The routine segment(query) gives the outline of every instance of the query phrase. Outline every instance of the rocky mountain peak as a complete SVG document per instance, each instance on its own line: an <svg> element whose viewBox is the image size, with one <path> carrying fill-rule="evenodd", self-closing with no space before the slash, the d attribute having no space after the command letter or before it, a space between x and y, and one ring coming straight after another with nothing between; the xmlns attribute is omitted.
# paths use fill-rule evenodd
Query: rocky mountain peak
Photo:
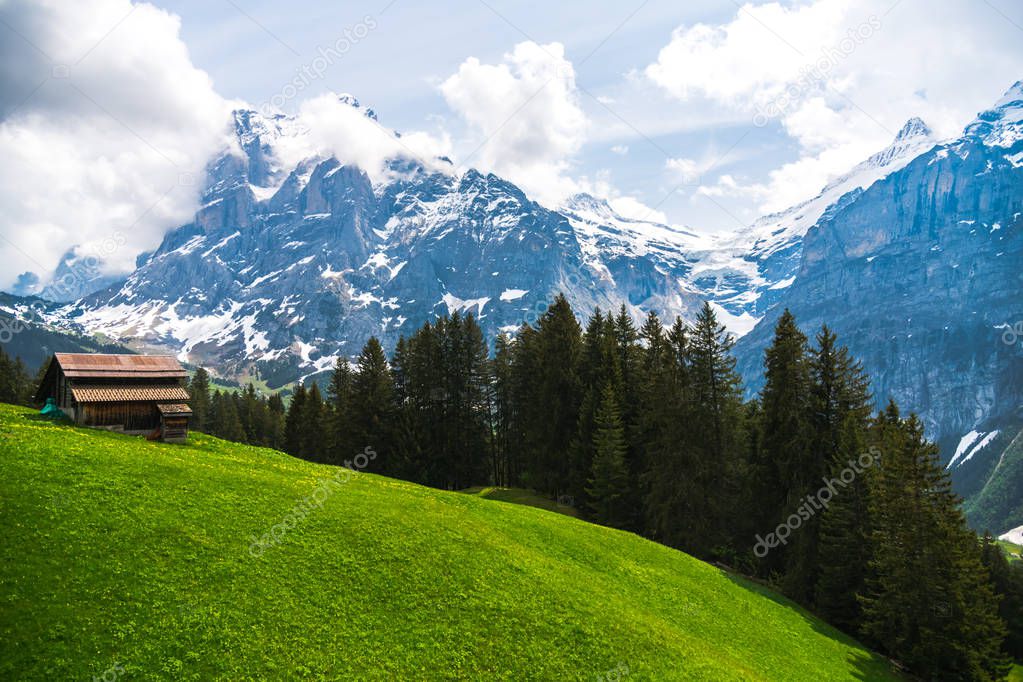
<svg viewBox="0 0 1023 682"><path fill-rule="evenodd" d="M338 101L359 110L363 111L365 115L375 121L378 120L375 111L370 108L363 108L359 100L353 95L349 93L338 93L336 96Z"/></svg>
<svg viewBox="0 0 1023 682"><path fill-rule="evenodd" d="M924 121L918 117L912 117L906 122L897 135L895 139L896 143L919 137L933 137L933 132Z"/></svg>
<svg viewBox="0 0 1023 682"><path fill-rule="evenodd" d="M1010 148L1023 139L1023 81L1017 81L995 104L993 108L983 111L964 129L964 137L978 139L990 146Z"/></svg>

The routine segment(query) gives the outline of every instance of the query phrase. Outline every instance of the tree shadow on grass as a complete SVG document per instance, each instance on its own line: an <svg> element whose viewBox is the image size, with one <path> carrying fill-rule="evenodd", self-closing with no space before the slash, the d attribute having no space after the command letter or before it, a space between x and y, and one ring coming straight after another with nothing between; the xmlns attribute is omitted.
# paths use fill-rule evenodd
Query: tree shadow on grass
<svg viewBox="0 0 1023 682"><path fill-rule="evenodd" d="M906 679L890 660L871 650L853 637L828 624L808 611L803 607L768 587L718 566L719 570L734 584L762 598L766 598L781 606L797 613L818 633L847 646L861 648L863 653L851 652L847 658L852 678L871 682L881 679Z"/></svg>

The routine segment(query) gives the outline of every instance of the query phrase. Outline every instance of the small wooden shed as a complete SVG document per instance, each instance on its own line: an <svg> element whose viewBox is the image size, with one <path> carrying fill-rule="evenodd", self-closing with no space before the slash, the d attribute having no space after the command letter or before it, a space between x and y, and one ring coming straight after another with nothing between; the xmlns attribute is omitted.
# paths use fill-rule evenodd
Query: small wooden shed
<svg viewBox="0 0 1023 682"><path fill-rule="evenodd" d="M187 424L192 412L187 403L189 396L185 387L187 372L173 356L153 356L139 355L56 353L51 359L35 397L37 403L52 398L63 412L78 425L114 430L171 442L183 442L187 437Z"/></svg>

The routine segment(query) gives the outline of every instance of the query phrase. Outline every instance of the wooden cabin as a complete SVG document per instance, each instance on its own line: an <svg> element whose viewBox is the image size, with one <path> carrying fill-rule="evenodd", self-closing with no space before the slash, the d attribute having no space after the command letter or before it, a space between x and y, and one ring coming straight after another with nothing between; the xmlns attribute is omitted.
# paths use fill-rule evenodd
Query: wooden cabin
<svg viewBox="0 0 1023 682"><path fill-rule="evenodd" d="M56 353L51 359L35 397L41 403L52 397L58 406L75 424L161 439L167 442L184 442L187 436L187 424L192 413L187 403L189 396L185 387L187 373L173 356Z"/></svg>

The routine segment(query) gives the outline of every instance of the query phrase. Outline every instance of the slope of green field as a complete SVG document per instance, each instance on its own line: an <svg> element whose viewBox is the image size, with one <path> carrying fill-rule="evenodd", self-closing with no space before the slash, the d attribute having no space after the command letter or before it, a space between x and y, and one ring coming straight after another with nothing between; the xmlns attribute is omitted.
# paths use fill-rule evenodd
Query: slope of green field
<svg viewBox="0 0 1023 682"><path fill-rule="evenodd" d="M559 500L550 499L530 490L519 488L489 487L474 487L460 491L464 493L487 499L535 507L575 517L579 516L578 510L574 507L570 498L563 498Z"/></svg>
<svg viewBox="0 0 1023 682"><path fill-rule="evenodd" d="M964 508L971 526L980 531L989 530L997 535L1006 532L1023 524L1023 500L1017 492L1023 488L1023 430L1019 430L999 458L997 463L981 490L964 501Z"/></svg>
<svg viewBox="0 0 1023 682"><path fill-rule="evenodd" d="M0 405L0 679L390 679L631 679L786 680L891 679L887 663L779 596L683 554L635 536L546 511L304 462L279 453L194 435L189 446L157 444L120 435L46 423L24 409Z"/></svg>

